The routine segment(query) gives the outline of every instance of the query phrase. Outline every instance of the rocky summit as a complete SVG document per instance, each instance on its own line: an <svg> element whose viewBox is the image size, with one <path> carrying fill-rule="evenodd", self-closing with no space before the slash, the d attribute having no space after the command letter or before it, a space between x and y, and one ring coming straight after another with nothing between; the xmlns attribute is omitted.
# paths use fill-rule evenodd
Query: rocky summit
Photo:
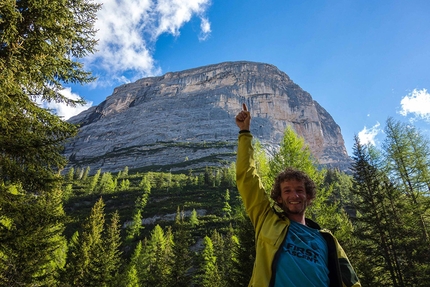
<svg viewBox="0 0 430 287"><path fill-rule="evenodd" d="M178 72L169 72L162 76L144 78L132 83L120 86L98 106L93 106L68 121L80 125L78 135L65 145L65 154L69 161L68 167L90 167L92 171L99 169L112 172L120 171L126 166L131 170L193 170L208 166L227 164L235 160L238 129L235 124L234 117L241 109L242 103L246 103L252 115L252 133L266 147L273 150L278 147L287 126L291 126L299 136L303 137L313 154L321 164L344 169L350 164L340 129L328 112L315 101L283 72L274 66L269 64L242 61L216 64Z"/></svg>

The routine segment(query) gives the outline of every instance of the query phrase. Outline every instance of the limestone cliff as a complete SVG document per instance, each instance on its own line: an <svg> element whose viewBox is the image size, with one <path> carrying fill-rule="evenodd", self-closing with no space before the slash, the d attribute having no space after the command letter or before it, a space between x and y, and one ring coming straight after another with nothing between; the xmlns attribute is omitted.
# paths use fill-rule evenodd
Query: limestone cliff
<svg viewBox="0 0 430 287"><path fill-rule="evenodd" d="M238 129L235 124L234 117L240 111L242 102L247 104L252 116L252 132L262 143L275 148L279 143L287 126L292 126L297 133L305 139L315 157L323 164L345 168L349 161L340 129L328 112L315 101L283 72L269 64L242 61L216 64L178 72L171 72L162 76L145 78L116 88L110 96L98 106L93 107L70 119L70 123L80 123L79 135L66 145L65 153L69 160L69 166L90 166L92 171L100 168L104 171L117 171L127 166L131 169L150 167L155 170L178 169L185 170L234 161Z"/></svg>

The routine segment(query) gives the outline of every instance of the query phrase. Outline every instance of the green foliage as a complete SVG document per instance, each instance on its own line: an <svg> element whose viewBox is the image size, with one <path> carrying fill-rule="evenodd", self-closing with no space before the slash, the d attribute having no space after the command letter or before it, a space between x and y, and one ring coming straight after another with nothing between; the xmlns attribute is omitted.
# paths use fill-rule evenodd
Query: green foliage
<svg viewBox="0 0 430 287"><path fill-rule="evenodd" d="M426 223L421 215L427 210L420 204L422 195L416 188L421 185L403 184L407 182L412 183L415 175L422 173L416 169L415 162L409 161L406 157L413 155L410 148L413 144L406 138L410 136L408 127L396 124L389 120L387 124L387 138L383 146L384 151L380 152L371 146L363 146L357 138L354 147L354 192L356 196L355 205L357 209L357 217L354 221L355 231L355 242L357 269L360 271L363 283L370 286L382 285L387 286L425 286L428 279L430 265L427 259L430 255L426 233Z"/></svg>
<svg viewBox="0 0 430 287"><path fill-rule="evenodd" d="M102 174L100 181L98 184L97 191L98 189L99 193L111 193L115 191L116 187L115 183L111 174L112 173L106 172Z"/></svg>
<svg viewBox="0 0 430 287"><path fill-rule="evenodd" d="M228 188L224 196L224 205L222 209L222 212L225 217L230 217L231 215L232 210L230 204L229 205L230 195Z"/></svg>
<svg viewBox="0 0 430 287"><path fill-rule="evenodd" d="M141 210L137 208L130 223L127 227L127 240L130 241L131 241L140 236L140 232L142 228L143 229L142 223L142 219Z"/></svg>
<svg viewBox="0 0 430 287"><path fill-rule="evenodd" d="M144 251L142 255L144 256L143 264L144 272L144 276L141 280L143 286L158 286L165 287L169 286L172 262L171 263L172 243L172 236L170 230L165 234L162 228L157 224L151 233L151 237L144 247Z"/></svg>
<svg viewBox="0 0 430 287"><path fill-rule="evenodd" d="M21 185L6 185L0 182L0 286L28 286L32 285L55 286L59 272L65 263L66 256L65 252L67 243L62 234L64 229L65 216L61 204L61 193L59 189L55 189L36 195L27 193Z"/></svg>
<svg viewBox="0 0 430 287"><path fill-rule="evenodd" d="M179 211L179 206L175 220L173 237L174 241L172 253L173 260L172 265L172 270L171 277L170 286L185 287L191 286L192 281L192 277L191 272L193 265L193 256L190 249L192 241L191 234L184 221L184 213Z"/></svg>
<svg viewBox="0 0 430 287"><path fill-rule="evenodd" d="M199 225L199 222L196 210L194 209L193 209L189 220L191 227L195 227Z"/></svg>
<svg viewBox="0 0 430 287"><path fill-rule="evenodd" d="M88 193L95 193L96 189L101 173L101 169L98 169L96 173L91 179L90 183L88 187Z"/></svg>
<svg viewBox="0 0 430 287"><path fill-rule="evenodd" d="M200 283L199 286L206 287L210 287L208 286L215 287L213 286L219 287L223 286L221 276L217 264L217 259L215 255L212 241L209 236L205 236L203 241L204 247L201 254L202 260L201 259L200 273L198 279Z"/></svg>
<svg viewBox="0 0 430 287"><path fill-rule="evenodd" d="M70 168L66 176L65 180L68 182L72 182L74 178L74 168L72 168L74 167Z"/></svg>
<svg viewBox="0 0 430 287"><path fill-rule="evenodd" d="M76 128L37 104L33 100L62 102L72 105L82 103L82 100L72 100L60 94L62 83L85 83L93 80L89 72L84 71L78 59L94 51L96 42L93 38L95 31L93 27L99 5L88 1L50 1L42 3L38 1L3 1L0 8L0 115L0 174L12 182L20 182L25 191L34 193L51 188L54 180L59 178L52 172L62 168L65 164L65 160L61 154L65 140L76 134Z"/></svg>
<svg viewBox="0 0 430 287"><path fill-rule="evenodd" d="M237 234L237 241L236 246L233 250L232 258L233 258L231 275L229 282L229 286L246 287L251 278L255 259L255 235L254 228L246 213L243 205L240 205L235 212L234 218L235 230Z"/></svg>
<svg viewBox="0 0 430 287"><path fill-rule="evenodd" d="M105 205L101 197L93 207L90 215L86 220L82 229L82 235L75 233L70 243L68 261L62 278L64 286L114 286L116 277L121 265L120 259L121 251L119 250L121 243L119 217L117 212L113 213L109 226L105 227L105 218L104 209Z"/></svg>

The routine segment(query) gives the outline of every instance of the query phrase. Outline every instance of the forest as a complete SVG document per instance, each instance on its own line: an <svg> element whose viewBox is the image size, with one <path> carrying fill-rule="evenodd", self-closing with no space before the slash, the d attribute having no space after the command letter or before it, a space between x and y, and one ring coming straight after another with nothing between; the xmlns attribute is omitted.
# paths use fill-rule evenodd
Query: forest
<svg viewBox="0 0 430 287"><path fill-rule="evenodd" d="M87 84L95 79L79 60L94 52L96 45L94 24L100 5L87 0L61 1L3 1L0 6L0 286L247 286L254 260L254 231L245 213L235 185L235 164L172 172L167 168L163 171L149 171L129 170L126 166L120 171L113 173L90 169L84 166L66 169L67 162L62 153L65 142L77 134L78 128L39 105L36 101L51 101L79 105L84 101L69 99L59 92L66 83ZM278 151L268 154L260 142L254 141L257 169L265 190L270 192L274 176L288 165L308 173L318 187L317 197L306 215L334 233L345 250L363 286L427 286L430 281L430 141L412 125L388 118L385 125L385 139L380 147L364 145L356 137L349 171L341 171L320 166L302 139L287 127Z"/></svg>
<svg viewBox="0 0 430 287"><path fill-rule="evenodd" d="M207 167L200 171L177 172L132 172L127 167L115 174L98 170L92 173L89 168L71 168L60 177L57 187L46 193L28 193L21 184L12 184L7 181L2 181L1 250L0 281L2 286L247 286L251 275L254 257L254 233L235 186L235 163L225 167ZM269 192L274 176L287 165L306 170L318 186L317 198L307 212L308 216L333 232L346 251L364 286L427 286L430 272L430 253L428 231L430 226L429 197L430 184L428 140L411 126L389 119L385 129L387 136L381 151L372 146L362 145L356 140L351 171L347 173L319 166L302 139L291 129L287 129L279 151L269 157L257 140L254 144L259 174L265 189Z"/></svg>

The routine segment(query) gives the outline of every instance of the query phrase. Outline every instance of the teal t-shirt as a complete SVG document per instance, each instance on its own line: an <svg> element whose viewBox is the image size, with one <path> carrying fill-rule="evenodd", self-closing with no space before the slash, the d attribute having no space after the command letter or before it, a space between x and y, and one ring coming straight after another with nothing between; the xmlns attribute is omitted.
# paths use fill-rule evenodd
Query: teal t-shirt
<svg viewBox="0 0 430 287"><path fill-rule="evenodd" d="M293 221L292 220L285 240L281 248L280 254L277 263L274 287L304 287L320 287L329 286L328 269L327 265L328 257L328 248L326 242L318 230L309 227Z"/></svg>

